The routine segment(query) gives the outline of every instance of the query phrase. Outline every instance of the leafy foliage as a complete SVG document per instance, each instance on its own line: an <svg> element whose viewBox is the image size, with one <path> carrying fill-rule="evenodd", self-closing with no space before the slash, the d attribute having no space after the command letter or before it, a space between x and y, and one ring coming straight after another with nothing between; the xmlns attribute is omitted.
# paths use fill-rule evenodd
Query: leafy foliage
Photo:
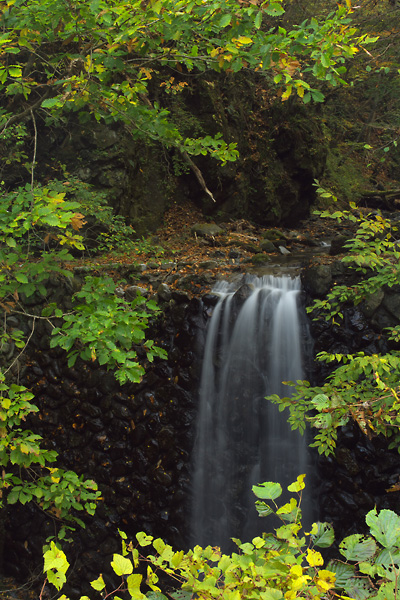
<svg viewBox="0 0 400 600"><path fill-rule="evenodd" d="M167 147L174 147L193 155L208 154L224 162L234 160L237 155L235 144L225 142L220 134L196 138L184 137L170 119L169 111L158 102L149 100L149 84L159 81L159 90L164 96L184 90L184 82L171 86L169 72L200 73L210 70L235 73L245 68L256 71L278 86L283 102L294 92L306 103L324 101L323 93L311 85L316 81L324 81L333 86L345 83L346 61L355 55L359 48L375 40L359 33L351 24L352 11L349 3L330 13L320 22L313 18L286 30L277 20L285 13L281 0L266 0L260 3L247 3L236 0L190 1L160 0L151 2L98 0L90 3L79 0L72 5L54 0L34 0L28 3L21 0L6 0L1 18L2 29L0 83L6 95L22 97L44 116L48 122L72 111L77 112L81 121L87 121L92 114L96 120L108 123L121 121L133 135L160 141ZM4 129L19 119L18 114L3 114Z"/></svg>
<svg viewBox="0 0 400 600"><path fill-rule="evenodd" d="M83 359L94 360L98 357L100 364L116 370L118 382L139 381L144 371L136 359L140 345L150 362L155 356L164 357L165 353L145 337L144 331L147 327L150 313L157 313L157 305L140 297L129 305L115 295L115 285L111 279L89 279L77 295L77 307L74 313L65 314L60 307L46 305L40 316L36 308L29 316L33 324L29 336L14 325L13 314L28 318L24 301L33 297L34 303L43 304L48 294L47 288L50 275L71 277L71 271L66 268L65 261L73 259L66 248L83 249L83 237L78 233L86 223L77 200L65 200L66 192L54 183L46 187L36 184L32 182L12 192L2 191L0 214L0 306L4 310L0 328L0 347L3 356L0 373L0 463L4 471L0 483L0 498L9 504L34 502L57 518L84 526L84 522L76 516L78 510L93 514L100 494L95 483L73 472L50 466L57 458L57 453L43 447L41 437L21 425L28 415L37 411L32 394L24 387L14 382L11 376L12 368L31 340L37 319L44 319L53 326L52 346L58 345L70 351L70 364L74 363L78 355ZM65 537L66 528L62 527L59 537ZM58 320L59 328L53 322L54 316ZM16 347L20 355L13 356Z"/></svg>
<svg viewBox="0 0 400 600"><path fill-rule="evenodd" d="M223 597L234 600L241 598L260 598L264 600L293 600L298 597L311 599L337 597L364 600L368 598L395 599L400 566L400 517L390 510L371 510L366 516L366 522L370 529L370 535L355 534L347 537L339 544L339 551L345 560L330 560L324 569L323 555L315 548L327 548L334 542L334 531L328 523L313 523L310 533L303 533L301 527L301 491L304 487L304 475L300 475L287 489L298 494L280 508L274 501L283 492L279 484L270 481L252 488L258 499L256 505L259 515L274 514L284 522L274 533L265 533L249 542L234 540L239 549L230 555L223 554L218 547L195 547L187 552L176 551L162 540L141 532L136 535L137 545L126 541L126 534L120 532L122 539L122 551L113 555L111 566L114 572L121 580L119 588L108 592L102 575L90 583L93 589L117 600L122 597L138 600L148 598L164 600L169 597L175 600L197 598L209 600ZM69 562L54 549L46 553L44 570L49 580L59 591L62 587ZM160 587L159 572L171 576L175 591L163 593ZM141 562L147 565L147 577L135 572ZM140 547L153 552L145 557L140 554ZM151 589L146 592L141 591L144 586ZM69 600L63 594L62 600Z"/></svg>
<svg viewBox="0 0 400 600"><path fill-rule="evenodd" d="M152 362L154 357L167 358L164 350L155 346L151 340L145 340L145 330L148 326L149 310L155 315L159 310L154 301L147 301L140 295L130 304L115 294L115 284L111 278L86 277L86 282L74 297L80 302L71 313L63 315L62 310L55 308L55 317L63 317L64 322L61 327L54 328L52 334L51 347L59 346L68 351L68 366L74 365L78 356L84 360L93 361L97 359L100 365L106 365L108 369L115 369L115 377L122 384L128 381L139 382L144 374L144 368L137 360L138 353L133 347L140 345L145 350L148 362Z"/></svg>
<svg viewBox="0 0 400 600"><path fill-rule="evenodd" d="M73 472L47 466L56 460L58 452L41 447L42 438L26 429L22 429L21 425L28 415L39 410L32 402L34 396L23 386L15 384L6 385L4 375L0 374L0 463L4 469L0 483L0 506L4 505L2 498L6 497L8 504L35 502L44 510L50 509L51 513L58 518L75 522L83 526L83 522L71 513L71 509L88 512L93 515L96 505L96 501L100 494L94 481L86 480ZM20 468L17 476L14 465ZM24 478L23 471L30 474Z"/></svg>
<svg viewBox="0 0 400 600"><path fill-rule="evenodd" d="M279 405L281 410L288 408L290 412L289 422L293 428L304 432L306 421L318 431L311 445L317 447L319 452L327 455L334 452L337 438L337 428L354 419L367 437L381 434L389 438L389 448L396 448L400 451L399 383L400 369L400 351L394 350L382 356L378 354L367 355L361 351L356 354L330 354L323 351L316 356L317 360L336 366L324 386L313 387L307 382L290 383L297 388L293 397L280 399L275 395L268 398ZM399 250L395 235L398 227L378 213L365 216L353 204L350 211L323 212L321 216L341 221L347 219L358 225L356 235L345 244L349 251L341 260L351 269L360 274L360 279L356 285L335 285L325 298L316 300L310 310L316 319L325 318L340 326L343 321L343 306L360 305L385 286L389 289L400 283ZM390 328L388 338L398 341L400 326ZM320 193L332 195L319 187Z"/></svg>

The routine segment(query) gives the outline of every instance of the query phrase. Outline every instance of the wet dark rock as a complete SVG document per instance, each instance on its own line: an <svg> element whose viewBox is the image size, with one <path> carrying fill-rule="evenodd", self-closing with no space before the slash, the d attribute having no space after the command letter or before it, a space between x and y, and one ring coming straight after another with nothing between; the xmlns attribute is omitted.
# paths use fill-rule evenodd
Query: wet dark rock
<svg viewBox="0 0 400 600"><path fill-rule="evenodd" d="M171 448L175 443L176 431L170 426L164 426L159 430L157 438L158 442L161 449L165 450Z"/></svg>
<svg viewBox="0 0 400 600"><path fill-rule="evenodd" d="M240 257L241 256L241 252L237 249L232 248L229 252L228 254L228 258L232 259L236 259Z"/></svg>
<svg viewBox="0 0 400 600"><path fill-rule="evenodd" d="M98 433L104 430L104 424L102 420L98 418L91 418L91 419L87 421L86 426L89 430L95 433Z"/></svg>
<svg viewBox="0 0 400 600"><path fill-rule="evenodd" d="M332 257L333 256L349 251L343 246L349 241L350 237L351 236L342 235L340 235L335 237L331 240L331 244L329 253Z"/></svg>
<svg viewBox="0 0 400 600"><path fill-rule="evenodd" d="M307 269L302 274L302 282L305 290L314 297L320 297L325 295L330 290L332 283L332 273L330 265L321 264Z"/></svg>
<svg viewBox="0 0 400 600"><path fill-rule="evenodd" d="M146 434L147 434L146 428L144 424L139 423L139 424L134 427L131 432L130 437L133 445L136 446L140 445L146 438Z"/></svg>
<svg viewBox="0 0 400 600"><path fill-rule="evenodd" d="M187 308L187 304L177 304L171 308L171 313L172 319L175 325L179 326L183 323L186 317Z"/></svg>
<svg viewBox="0 0 400 600"><path fill-rule="evenodd" d="M353 495L343 491L336 491L335 495L334 496L335 500L343 506L348 510L355 512L357 512L358 508L359 508L357 504L354 499Z"/></svg>
<svg viewBox="0 0 400 600"><path fill-rule="evenodd" d="M141 286L132 285L125 289L125 296L127 300L131 302L136 299L138 295L140 295L146 297L148 296L148 292L146 288L140 287Z"/></svg>
<svg viewBox="0 0 400 600"><path fill-rule="evenodd" d="M217 261L213 260L206 260L208 261L203 261L199 263L199 267L203 269L216 269L219 265L219 263Z"/></svg>
<svg viewBox="0 0 400 600"><path fill-rule="evenodd" d="M111 474L116 477L125 476L132 472L133 462L132 460L124 459L123 458L112 461L111 466Z"/></svg>
<svg viewBox="0 0 400 600"><path fill-rule="evenodd" d="M384 294L383 290L379 290L374 293L369 295L362 305L362 309L364 314L367 318L371 318L374 313L378 308L381 304L384 298Z"/></svg>
<svg viewBox="0 0 400 600"><path fill-rule="evenodd" d="M101 408L88 402L83 402L80 406L81 411L89 416L93 418L97 418L101 416L102 412Z"/></svg>
<svg viewBox="0 0 400 600"><path fill-rule="evenodd" d="M385 293L383 301L383 305L386 309L395 319L397 323L400 323L400 294L389 293Z"/></svg>
<svg viewBox="0 0 400 600"><path fill-rule="evenodd" d="M172 294L171 290L168 285L165 284L165 283L161 283L157 289L157 294L160 300L167 302L172 298Z"/></svg>
<svg viewBox="0 0 400 600"><path fill-rule="evenodd" d="M360 311L355 309L355 310L350 312L349 317L349 324L352 328L353 329L357 331L362 331L368 327L368 323L363 315Z"/></svg>
<svg viewBox="0 0 400 600"><path fill-rule="evenodd" d="M172 483L172 479L171 475L165 472L162 468L158 468L157 470L156 468L154 475L154 479L163 486L165 487L169 487Z"/></svg>
<svg viewBox="0 0 400 600"><path fill-rule="evenodd" d="M175 302L180 303L189 303L191 300L190 296L186 293L179 290L172 290L172 298Z"/></svg>
<svg viewBox="0 0 400 600"><path fill-rule="evenodd" d="M202 299L205 306L214 306L218 303L219 297L219 296L212 294L205 294Z"/></svg>

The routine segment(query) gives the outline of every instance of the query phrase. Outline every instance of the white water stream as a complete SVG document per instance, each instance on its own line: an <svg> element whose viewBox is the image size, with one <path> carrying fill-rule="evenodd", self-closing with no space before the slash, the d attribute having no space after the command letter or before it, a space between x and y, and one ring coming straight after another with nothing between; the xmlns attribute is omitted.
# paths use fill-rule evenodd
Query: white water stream
<svg viewBox="0 0 400 600"><path fill-rule="evenodd" d="M284 414L279 412L278 407L265 400L265 396L274 393L286 396L291 390L281 382L304 379L303 356L307 333L304 312L299 308L300 278L270 276L259 277L247 276L238 291L238 285L220 281L212 292L220 296L208 326L202 370L196 440L194 452L193 503L192 531L194 543L202 545L217 545L229 550L229 538L234 537L247 541L265 529L266 525L257 515L251 485L265 481L278 481L285 487L300 474L309 471L307 441L296 432L291 431Z"/></svg>

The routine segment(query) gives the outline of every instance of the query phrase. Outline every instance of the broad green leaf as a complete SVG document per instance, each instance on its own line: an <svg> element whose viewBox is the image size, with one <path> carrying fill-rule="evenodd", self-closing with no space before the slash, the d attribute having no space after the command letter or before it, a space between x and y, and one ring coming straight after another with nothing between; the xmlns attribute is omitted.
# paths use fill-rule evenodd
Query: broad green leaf
<svg viewBox="0 0 400 600"><path fill-rule="evenodd" d="M264 482L264 483L257 485L252 486L252 490L256 497L263 500L273 500L279 497L282 493L282 488L279 483L271 482Z"/></svg>
<svg viewBox="0 0 400 600"><path fill-rule="evenodd" d="M322 548L326 548L331 546L334 541L334 532L333 528L329 523L325 522L317 522L313 523L311 533L311 538L314 545Z"/></svg>
<svg viewBox="0 0 400 600"><path fill-rule="evenodd" d="M222 29L223 28L229 25L231 21L232 15L230 14L224 14L220 20L219 25Z"/></svg>
<svg viewBox="0 0 400 600"><path fill-rule="evenodd" d="M59 97L55 97L53 98L46 99L42 102L41 106L45 108L52 108L56 106L61 106L63 103L61 98Z"/></svg>
<svg viewBox="0 0 400 600"><path fill-rule="evenodd" d="M143 577L141 574L132 574L127 577L128 592L133 596L138 591L140 591L140 587Z"/></svg>
<svg viewBox="0 0 400 600"><path fill-rule="evenodd" d="M29 281L26 275L27 274L21 273L16 273L15 277L18 282L24 284L30 283L29 282Z"/></svg>
<svg viewBox="0 0 400 600"><path fill-rule="evenodd" d="M261 25L262 21L262 13L263 12L259 11L256 16L254 23L256 29L259 29Z"/></svg>
<svg viewBox="0 0 400 600"><path fill-rule="evenodd" d="M374 594L374 589L369 582L368 578L358 578L354 577L349 579L346 583L344 587L347 596L355 600L365 600Z"/></svg>
<svg viewBox="0 0 400 600"><path fill-rule="evenodd" d="M264 502L262 501L256 501L255 503L256 509L260 517L265 517L271 515L269 514L274 514L274 510L268 505Z"/></svg>
<svg viewBox="0 0 400 600"><path fill-rule="evenodd" d="M336 577L336 588L345 588L346 584L355 574L355 566L347 564L337 560L333 560L328 563L327 568L330 571L334 572Z"/></svg>
<svg viewBox="0 0 400 600"><path fill-rule="evenodd" d="M133 566L131 561L125 557L119 554L113 554L113 561L110 563L115 573L120 576L123 575L130 575L133 571Z"/></svg>
<svg viewBox="0 0 400 600"><path fill-rule="evenodd" d="M260 596L262 600L279 600L283 598L283 594L281 590L275 589L276 588L265 587L263 591L260 592Z"/></svg>
<svg viewBox="0 0 400 600"><path fill-rule="evenodd" d="M377 549L376 543L371 537L365 538L360 534L354 534L343 539L339 546L339 550L346 559L350 561L359 562L364 561L372 557L375 553Z"/></svg>
<svg viewBox="0 0 400 600"><path fill-rule="evenodd" d="M10 76L16 78L17 78L21 77L22 73L22 71L21 67L16 66L12 66L8 68L9 77Z"/></svg>
<svg viewBox="0 0 400 600"><path fill-rule="evenodd" d="M380 552L375 559L375 565L388 565L390 566L394 564L400 565L400 552L398 548L392 549L384 548Z"/></svg>
<svg viewBox="0 0 400 600"><path fill-rule="evenodd" d="M371 533L380 544L386 548L390 548L400 544L400 518L397 514L390 510L384 509L377 513L376 509L372 509L366 516L366 522L369 527Z"/></svg>

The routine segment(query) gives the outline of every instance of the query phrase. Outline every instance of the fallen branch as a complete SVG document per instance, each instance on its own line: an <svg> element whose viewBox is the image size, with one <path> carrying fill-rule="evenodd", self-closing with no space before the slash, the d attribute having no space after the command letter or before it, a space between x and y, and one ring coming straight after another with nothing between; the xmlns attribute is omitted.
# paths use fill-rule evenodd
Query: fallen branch
<svg viewBox="0 0 400 600"><path fill-rule="evenodd" d="M186 151L182 151L182 155L184 159L189 165L192 170L195 174L202 188L210 197L214 203L216 202L215 198L211 192L207 187L203 176L200 170L191 159Z"/></svg>

